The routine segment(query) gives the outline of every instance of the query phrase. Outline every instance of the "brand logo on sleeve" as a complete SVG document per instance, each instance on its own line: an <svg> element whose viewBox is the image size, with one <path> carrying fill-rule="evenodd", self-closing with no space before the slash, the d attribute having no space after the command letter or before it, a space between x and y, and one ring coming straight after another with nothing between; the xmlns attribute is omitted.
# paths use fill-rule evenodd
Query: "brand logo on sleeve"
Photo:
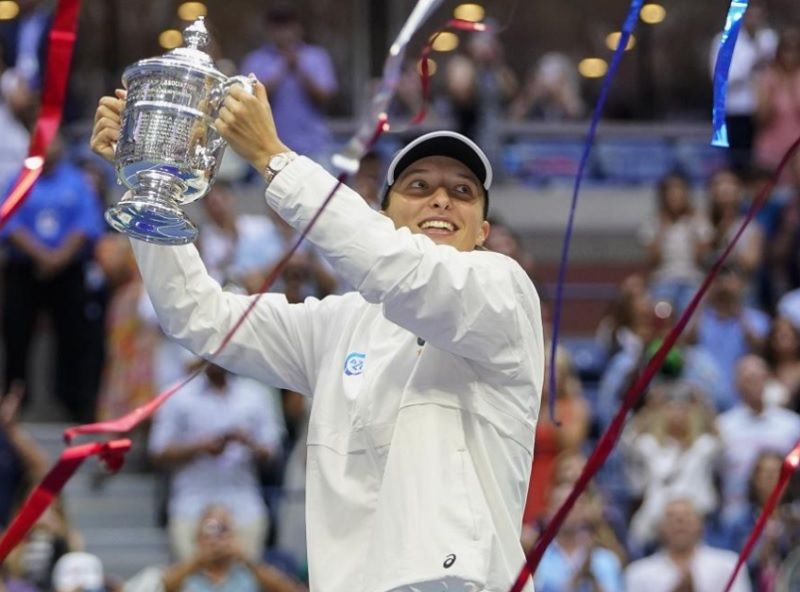
<svg viewBox="0 0 800 592"><path fill-rule="evenodd" d="M352 352L346 356L344 367L344 374L348 376L354 376L362 374L364 370L365 360L366 355L364 353Z"/></svg>
<svg viewBox="0 0 800 592"><path fill-rule="evenodd" d="M456 555L454 554L449 554L445 559L443 566L446 569L448 569L455 563L456 559Z"/></svg>

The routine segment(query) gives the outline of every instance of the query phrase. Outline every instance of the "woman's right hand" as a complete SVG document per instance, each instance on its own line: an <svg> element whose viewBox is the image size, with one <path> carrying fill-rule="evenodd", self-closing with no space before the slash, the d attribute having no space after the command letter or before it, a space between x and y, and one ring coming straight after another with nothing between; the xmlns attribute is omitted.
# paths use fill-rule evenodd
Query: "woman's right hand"
<svg viewBox="0 0 800 592"><path fill-rule="evenodd" d="M94 152L109 162L113 162L116 148L116 144L119 139L121 124L121 115L125 105L126 91L121 89L117 89L114 96L105 96L100 99L94 120L94 125L90 142L90 146Z"/></svg>

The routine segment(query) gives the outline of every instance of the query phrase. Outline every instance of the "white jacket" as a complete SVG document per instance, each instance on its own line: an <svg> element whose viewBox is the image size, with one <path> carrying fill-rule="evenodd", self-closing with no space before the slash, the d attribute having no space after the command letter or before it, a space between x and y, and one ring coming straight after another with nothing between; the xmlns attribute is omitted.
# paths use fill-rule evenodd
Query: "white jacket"
<svg viewBox="0 0 800 592"><path fill-rule="evenodd" d="M311 590L315 592L382 592L427 582L469 582L454 589L506 592L524 561L520 543L521 517L528 487L543 375L543 342L539 300L529 278L511 258L485 251L461 252L395 226L388 218L370 209L356 193L343 186L308 237L358 291L292 305L280 294L266 294L216 362L233 372L313 396L307 444L307 525ZM209 278L194 246L163 247L132 241L140 269L164 330L198 355L209 356L244 311L252 297L229 294ZM267 192L267 203L295 228L305 227L335 183L335 179L313 162L301 156L278 175Z"/></svg>

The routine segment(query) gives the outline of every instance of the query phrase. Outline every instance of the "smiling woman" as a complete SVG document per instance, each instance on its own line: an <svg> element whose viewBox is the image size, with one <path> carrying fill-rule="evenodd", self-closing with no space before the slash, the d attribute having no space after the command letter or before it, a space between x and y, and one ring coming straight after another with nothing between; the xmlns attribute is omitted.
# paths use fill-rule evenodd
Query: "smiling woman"
<svg viewBox="0 0 800 592"><path fill-rule="evenodd" d="M492 178L492 170L487 158L480 148L467 138L454 132L438 131L420 137L398 153L390 164L387 174L387 188L381 208L397 228L406 227L413 233L424 234L438 244L447 244L463 252L482 246L489 234L490 226L485 219L488 212L488 192Z"/></svg>

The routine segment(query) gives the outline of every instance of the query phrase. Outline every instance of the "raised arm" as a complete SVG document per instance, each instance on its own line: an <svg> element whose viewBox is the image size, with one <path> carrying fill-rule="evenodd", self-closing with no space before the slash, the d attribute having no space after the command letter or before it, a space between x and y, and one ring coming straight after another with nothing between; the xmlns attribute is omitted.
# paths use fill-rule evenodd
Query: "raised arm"
<svg viewBox="0 0 800 592"><path fill-rule="evenodd" d="M163 329L171 337L199 356L207 358L216 351L255 297L224 292L208 274L194 246L170 247L153 245L132 239L133 250L147 290ZM315 357L314 351L315 325L310 318L320 309L320 302L312 299L303 304L289 304L281 294L265 294L219 356L215 359L215 363L237 374L248 376L280 388L288 388L309 395L313 392Z"/></svg>

